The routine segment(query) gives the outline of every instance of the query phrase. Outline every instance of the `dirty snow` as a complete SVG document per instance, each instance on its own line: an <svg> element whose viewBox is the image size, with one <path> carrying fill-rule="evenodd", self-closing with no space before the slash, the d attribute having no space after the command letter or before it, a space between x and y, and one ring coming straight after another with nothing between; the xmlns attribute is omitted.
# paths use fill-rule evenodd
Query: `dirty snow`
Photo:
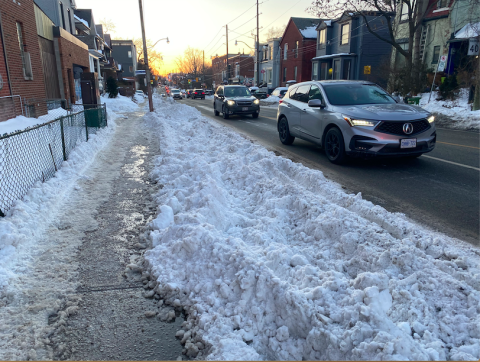
<svg viewBox="0 0 480 362"><path fill-rule="evenodd" d="M468 104L468 89L464 88L460 89L458 97L453 101L447 100L436 100L439 97L438 92L433 92L429 103L428 100L431 93L425 93L421 94L420 106L430 112L436 115L437 121L439 125L457 129L467 129L480 130L480 111L471 111L471 104Z"/></svg>
<svg viewBox="0 0 480 362"><path fill-rule="evenodd" d="M152 249L145 256L158 283L155 290L172 306L183 305L189 317L179 334L189 356L212 360L299 360L303 359L338 360L362 359L367 360L419 360L436 359L478 360L480 356L480 251L472 246L425 229L400 214L394 214L363 199L361 195L346 194L339 185L327 180L322 173L273 154L242 136L202 116L199 111L184 104L156 99L156 112L145 117L148 124L158 132L162 147L152 176L164 187L157 193L158 215L151 225ZM198 349L198 343L206 346L205 350Z"/></svg>

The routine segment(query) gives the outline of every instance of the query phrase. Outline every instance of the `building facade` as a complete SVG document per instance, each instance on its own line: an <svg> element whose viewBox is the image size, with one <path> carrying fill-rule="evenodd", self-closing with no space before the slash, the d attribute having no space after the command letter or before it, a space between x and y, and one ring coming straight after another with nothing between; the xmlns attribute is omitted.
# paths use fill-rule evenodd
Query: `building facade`
<svg viewBox="0 0 480 362"><path fill-rule="evenodd" d="M118 72L118 80L120 84L122 95L128 95L138 89L140 85L139 84L136 77L136 72L138 68L136 47L132 40L112 40L111 45L112 51L115 55L115 61L117 62Z"/></svg>
<svg viewBox="0 0 480 362"><path fill-rule="evenodd" d="M311 60L316 54L316 45L317 33L316 29L321 20L317 18L296 18L292 17L289 21L280 42L281 53L280 66L280 86L286 86L288 81L302 82L311 80L312 67Z"/></svg>
<svg viewBox="0 0 480 362"><path fill-rule="evenodd" d="M368 31L363 17L347 11L340 18L333 20L322 20L317 28L317 38L316 55L312 60L312 80L338 79L353 80L374 80L379 82L379 68L382 63L388 63L391 55L391 45L379 39ZM381 36L388 39L388 29L383 24L380 14L373 13L366 16L370 26L375 29L383 29L376 32ZM381 85L386 86L388 79L384 79Z"/></svg>
<svg viewBox="0 0 480 362"><path fill-rule="evenodd" d="M251 82L254 76L254 57L244 54L228 54L228 71L227 68L227 56L225 55L212 57L212 65L213 79L212 86L215 88L222 84L240 84Z"/></svg>
<svg viewBox="0 0 480 362"><path fill-rule="evenodd" d="M24 110L23 104L25 99L45 99L46 95L42 63L35 19L35 13L33 0L27 0L19 2L4 1L0 9L0 109L0 122L22 114ZM35 111L35 115L39 116L47 112L46 106L39 106Z"/></svg>
<svg viewBox="0 0 480 362"><path fill-rule="evenodd" d="M281 38L271 38L266 43L260 44L260 65L259 63L260 76L259 80L261 85L266 85L270 89L274 89L280 86L280 72L281 50L280 46Z"/></svg>
<svg viewBox="0 0 480 362"><path fill-rule="evenodd" d="M71 34L75 34L75 26L74 11L76 7L74 0L63 0L59 1L45 0L34 0L37 5L47 16L55 25L63 28L63 29Z"/></svg>

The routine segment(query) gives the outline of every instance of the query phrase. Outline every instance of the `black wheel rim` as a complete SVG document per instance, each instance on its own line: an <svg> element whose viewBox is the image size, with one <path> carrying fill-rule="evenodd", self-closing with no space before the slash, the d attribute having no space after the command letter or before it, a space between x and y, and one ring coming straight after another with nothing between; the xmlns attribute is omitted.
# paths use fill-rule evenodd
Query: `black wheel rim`
<svg viewBox="0 0 480 362"><path fill-rule="evenodd" d="M340 143L339 139L336 134L330 132L327 136L326 148L328 156L332 159L336 159L339 154L340 150Z"/></svg>
<svg viewBox="0 0 480 362"><path fill-rule="evenodd" d="M287 125L285 121L282 121L280 125L280 136L282 140L285 140L287 136Z"/></svg>

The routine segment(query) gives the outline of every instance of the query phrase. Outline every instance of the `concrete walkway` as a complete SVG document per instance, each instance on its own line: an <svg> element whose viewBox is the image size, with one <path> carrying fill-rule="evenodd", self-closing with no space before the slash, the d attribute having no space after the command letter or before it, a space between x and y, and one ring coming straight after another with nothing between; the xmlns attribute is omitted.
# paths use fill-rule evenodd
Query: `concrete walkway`
<svg viewBox="0 0 480 362"><path fill-rule="evenodd" d="M140 113L127 114L128 118L117 120L117 129L109 145L97 158L78 187L79 192L72 196L64 215L53 232L62 233L56 238L82 237L74 260L77 265L77 290L69 296L60 312L49 315L49 323L53 328L49 338L53 360L175 360L182 355L182 346L174 337L183 320L178 317L174 323L165 323L155 317L161 307L162 300L144 298L147 280L140 268L127 268L127 265L142 265L143 254L148 245L145 230L145 226L155 214L156 207L151 198L158 186L150 182L148 176L152 159L159 149L159 144L144 125Z"/></svg>

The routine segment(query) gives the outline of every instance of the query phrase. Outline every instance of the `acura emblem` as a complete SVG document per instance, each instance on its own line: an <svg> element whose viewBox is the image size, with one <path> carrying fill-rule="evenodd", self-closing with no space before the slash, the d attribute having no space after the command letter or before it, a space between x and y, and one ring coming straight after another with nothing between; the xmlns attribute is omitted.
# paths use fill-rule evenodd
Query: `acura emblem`
<svg viewBox="0 0 480 362"><path fill-rule="evenodd" d="M403 130L405 134L411 134L413 131L413 125L410 123L405 123L403 126Z"/></svg>

